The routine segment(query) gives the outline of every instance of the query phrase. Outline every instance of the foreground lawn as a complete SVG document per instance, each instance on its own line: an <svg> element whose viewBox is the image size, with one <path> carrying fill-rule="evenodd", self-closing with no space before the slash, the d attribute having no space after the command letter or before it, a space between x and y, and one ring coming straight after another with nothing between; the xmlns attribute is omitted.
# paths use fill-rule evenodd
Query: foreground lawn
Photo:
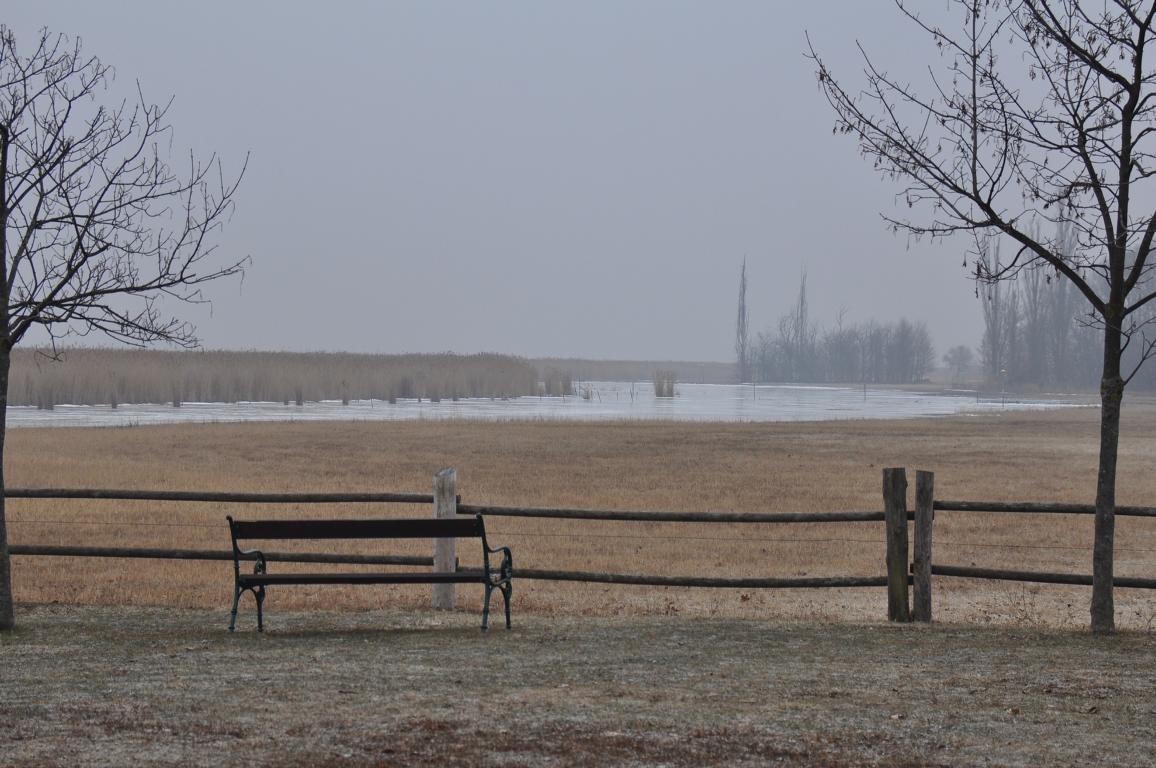
<svg viewBox="0 0 1156 768"><path fill-rule="evenodd" d="M515 617L514 631L478 632L476 611L447 613L398 610L272 613L264 636L252 630L253 616L246 613L235 636L225 632L225 611L111 607L23 606L19 631L0 638L0 752L6 765L551 765L1142 765L1156 762L1156 638L1146 632L1099 639L1064 631L939 625L928 627L674 617Z"/></svg>

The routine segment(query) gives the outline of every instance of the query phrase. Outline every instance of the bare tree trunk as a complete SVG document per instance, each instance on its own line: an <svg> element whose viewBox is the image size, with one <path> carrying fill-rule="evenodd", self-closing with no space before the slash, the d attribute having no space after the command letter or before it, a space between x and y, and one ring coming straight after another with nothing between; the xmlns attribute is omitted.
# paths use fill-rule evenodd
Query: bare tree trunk
<svg viewBox="0 0 1156 768"><path fill-rule="evenodd" d="M6 528L5 505L5 482L3 465L4 445L6 430L6 411L8 399L8 384L11 356L11 348L0 340L0 632L14 629L15 623L9 549Z"/></svg>
<svg viewBox="0 0 1156 768"><path fill-rule="evenodd" d="M746 259L744 258L741 268L736 329L736 342L735 347L737 359L738 375L738 382L743 383L747 381L751 370L751 360L752 356L749 335L749 314L746 301L747 278L746 271Z"/></svg>
<svg viewBox="0 0 1156 768"><path fill-rule="evenodd" d="M1108 317L1105 324L1103 375L1101 385L1101 435L1094 532L1093 569L1093 588L1091 606L1091 624L1093 633L1106 634L1114 631L1113 564L1114 556L1114 526L1116 477L1121 411L1124 383L1120 373L1121 343L1120 324L1118 318Z"/></svg>
<svg viewBox="0 0 1156 768"><path fill-rule="evenodd" d="M6 414L8 399L8 384L12 347L9 334L9 324L10 312L8 231L10 214L8 200L8 192L10 133L8 125L0 123L0 334L0 427L0 631L11 631L15 625L10 557L5 516L4 442L6 431Z"/></svg>

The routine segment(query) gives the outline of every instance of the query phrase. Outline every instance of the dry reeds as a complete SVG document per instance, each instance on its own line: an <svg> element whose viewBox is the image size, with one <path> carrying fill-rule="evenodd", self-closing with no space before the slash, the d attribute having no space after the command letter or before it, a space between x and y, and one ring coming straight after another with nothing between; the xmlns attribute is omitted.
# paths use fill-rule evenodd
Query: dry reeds
<svg viewBox="0 0 1156 768"><path fill-rule="evenodd" d="M186 402L293 402L302 406L306 401L366 399L392 400L409 398L512 397L537 393L537 370L524 359L498 354L457 355L444 354L375 355L343 353L299 353L244 351L172 351L95 348L74 348L59 352L59 359L48 358L45 350L21 349L14 351L8 401L14 405L32 405L49 409L58 404L87 405L133 403L171 403L175 408Z"/></svg>
<svg viewBox="0 0 1156 768"><path fill-rule="evenodd" d="M672 370L659 370L654 372L653 377L654 392L656 398L673 398L675 394L676 372Z"/></svg>
<svg viewBox="0 0 1156 768"><path fill-rule="evenodd" d="M540 394L545 396L562 397L574 395L573 378L569 369L560 370L551 366L545 368L542 378L542 383Z"/></svg>

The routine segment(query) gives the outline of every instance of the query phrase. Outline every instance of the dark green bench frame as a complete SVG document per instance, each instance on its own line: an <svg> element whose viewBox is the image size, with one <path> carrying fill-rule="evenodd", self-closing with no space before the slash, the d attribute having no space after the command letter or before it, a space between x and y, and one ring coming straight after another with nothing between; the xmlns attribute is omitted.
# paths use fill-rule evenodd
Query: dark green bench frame
<svg viewBox="0 0 1156 768"><path fill-rule="evenodd" d="M512 587L512 554L509 547L490 547L486 538L483 519L479 515L472 519L424 519L259 520L241 521L228 516L233 548L235 584L229 631L234 632L239 599L244 591L253 593L257 606L258 631L263 631L263 605L266 587L299 584L431 584L481 583L485 588L482 630L488 629L491 594L497 588L504 598L506 629L511 627L510 602ZM359 539L406 539L410 538L480 538L483 550L483 571L427 572L353 572L269 573L265 555L258 549L242 550L237 542L255 540ZM254 557L255 561L253 573L242 573L240 563L242 555ZM491 567L490 555L501 552L503 557L496 571Z"/></svg>

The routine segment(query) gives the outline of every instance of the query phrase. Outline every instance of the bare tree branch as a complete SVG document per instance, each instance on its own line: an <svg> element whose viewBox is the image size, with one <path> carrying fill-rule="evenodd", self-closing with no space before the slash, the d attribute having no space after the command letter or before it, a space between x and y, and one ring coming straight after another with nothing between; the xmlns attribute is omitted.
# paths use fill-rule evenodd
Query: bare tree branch
<svg viewBox="0 0 1156 768"><path fill-rule="evenodd" d="M107 106L97 101L111 83L112 71L95 58L83 56L79 42L42 32L31 54L21 57L11 31L0 27L0 123L8 132L4 219L7 248L0 294L7 311L0 331L9 347L20 342L33 326L44 327L51 337L98 332L135 344L163 341L186 345L196 343L193 327L161 311L161 298L183 303L202 302L201 285L242 273L249 259L218 260L214 239L229 216L244 169L228 180L217 157L201 163L191 156L182 174L161 153L171 142L166 116L171 103L152 104L137 85L135 100Z"/></svg>

